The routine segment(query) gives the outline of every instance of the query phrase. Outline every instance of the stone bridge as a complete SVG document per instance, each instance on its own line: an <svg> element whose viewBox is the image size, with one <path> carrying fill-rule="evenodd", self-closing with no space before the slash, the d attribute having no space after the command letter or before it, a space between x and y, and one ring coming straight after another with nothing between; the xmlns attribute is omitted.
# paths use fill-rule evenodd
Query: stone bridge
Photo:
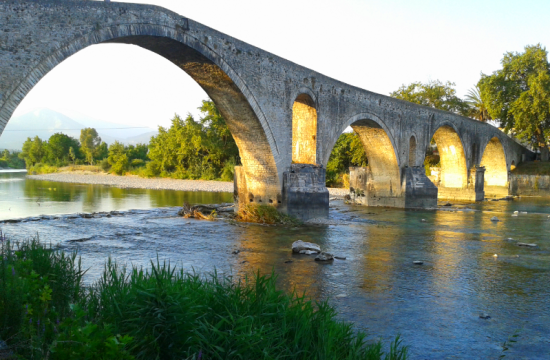
<svg viewBox="0 0 550 360"><path fill-rule="evenodd" d="M368 205L404 207L431 207L436 205L437 197L471 200L508 194L508 175L510 168L533 154L492 126L450 113L412 104L348 85L291 62L170 11L157 6L79 0L0 0L0 135L18 105L40 79L64 60L88 46L109 43L133 44L154 52L170 61L191 76L205 91L220 109L239 148L242 164L235 175L235 197L239 204L252 203L270 204L302 218L325 216L328 212L328 194L324 183L326 166L333 146L343 131L350 125L360 136L368 156L369 168L353 170L356 194ZM424 174L423 161L432 137L436 141L441 157L441 171L434 184Z"/></svg>

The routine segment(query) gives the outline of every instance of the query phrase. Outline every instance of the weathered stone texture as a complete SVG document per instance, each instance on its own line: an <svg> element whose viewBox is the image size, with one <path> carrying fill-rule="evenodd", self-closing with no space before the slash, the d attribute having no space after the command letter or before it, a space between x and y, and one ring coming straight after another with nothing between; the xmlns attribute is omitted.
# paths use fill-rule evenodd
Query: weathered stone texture
<svg viewBox="0 0 550 360"><path fill-rule="evenodd" d="M186 72L203 88L219 107L238 145L243 164L243 175L247 196L252 194L255 202L279 204L274 200L282 198L284 172L289 169L295 153L301 162L326 166L333 147L340 134L350 125L359 132L372 166L372 189L380 198L401 199L406 191L402 185L406 166L420 166L433 135L447 150L443 165L442 186L467 189L469 170L479 164L488 143L495 145L497 139L503 148L504 160L485 161L489 183L501 181L500 174L504 164L508 171L512 163L519 164L523 158L530 158L533 154L492 126L446 112L416 105L348 85L293 63L172 12L156 6L79 0L0 0L0 135L17 106L34 85L53 68L73 54L91 45L106 43L128 43L150 50L164 57Z"/></svg>

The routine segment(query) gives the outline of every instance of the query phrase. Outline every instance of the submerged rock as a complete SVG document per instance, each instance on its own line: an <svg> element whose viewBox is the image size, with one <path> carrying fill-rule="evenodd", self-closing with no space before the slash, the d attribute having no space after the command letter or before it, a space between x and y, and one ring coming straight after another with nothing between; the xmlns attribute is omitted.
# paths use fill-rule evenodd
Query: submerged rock
<svg viewBox="0 0 550 360"><path fill-rule="evenodd" d="M517 244L518 246L529 247L536 247L539 245L532 243L524 243L518 242Z"/></svg>
<svg viewBox="0 0 550 360"><path fill-rule="evenodd" d="M316 253L320 253L321 249L319 245L313 243L305 242L301 240L297 240L299 241L295 241L292 245L292 252L295 253L301 253L302 250L306 250L315 251Z"/></svg>
<svg viewBox="0 0 550 360"><path fill-rule="evenodd" d="M321 252L315 259L315 261L330 261L334 260L334 256L331 254L323 252Z"/></svg>
<svg viewBox="0 0 550 360"><path fill-rule="evenodd" d="M413 264L418 265L423 265L423 261L413 261Z"/></svg>
<svg viewBox="0 0 550 360"><path fill-rule="evenodd" d="M485 313L483 313L479 315L479 318L486 320L491 318L491 316Z"/></svg>
<svg viewBox="0 0 550 360"><path fill-rule="evenodd" d="M448 202L443 205L441 206L444 206L449 207L453 205L449 202Z"/></svg>
<svg viewBox="0 0 550 360"><path fill-rule="evenodd" d="M346 257L340 256L334 256L335 259L342 260L346 260Z"/></svg>
<svg viewBox="0 0 550 360"><path fill-rule="evenodd" d="M496 222L501 221L495 216L490 219L490 220Z"/></svg>

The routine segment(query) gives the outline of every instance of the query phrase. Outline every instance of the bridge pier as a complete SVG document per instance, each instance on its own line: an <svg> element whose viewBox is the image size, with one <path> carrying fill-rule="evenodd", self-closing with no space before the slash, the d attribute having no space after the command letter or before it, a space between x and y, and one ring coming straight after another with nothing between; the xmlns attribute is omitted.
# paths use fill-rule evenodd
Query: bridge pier
<svg viewBox="0 0 550 360"><path fill-rule="evenodd" d="M295 217L304 221L314 218L327 218L329 207L329 194L326 185L326 170L321 166L306 164L292 164L283 174L283 180L282 191L269 193L264 191L258 186L255 187L256 193L250 185L251 179L245 173L242 166L235 166L234 187L234 197L236 209L246 204L270 205L276 207L279 211ZM256 178L256 182L262 179ZM262 199L269 199L266 201Z"/></svg>
<svg viewBox="0 0 550 360"><path fill-rule="evenodd" d="M377 179L374 175L370 167L350 167L350 192L355 201L367 206L376 206L402 208L435 208L437 205L438 189L428 178L423 167L416 166L410 167L406 166L401 172L401 184L393 184L382 179Z"/></svg>

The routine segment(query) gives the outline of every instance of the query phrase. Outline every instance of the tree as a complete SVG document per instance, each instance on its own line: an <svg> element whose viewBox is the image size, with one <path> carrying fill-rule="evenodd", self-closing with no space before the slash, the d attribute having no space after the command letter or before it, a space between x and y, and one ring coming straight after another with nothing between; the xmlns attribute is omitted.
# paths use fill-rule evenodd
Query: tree
<svg viewBox="0 0 550 360"><path fill-rule="evenodd" d="M70 162L74 163L76 159L76 155L73 147L70 147L69 149L69 153L68 157Z"/></svg>
<svg viewBox="0 0 550 360"><path fill-rule="evenodd" d="M123 144L116 141L109 146L108 162L111 166L111 168L117 175L122 175L128 170L129 164L128 158L125 152L125 149Z"/></svg>
<svg viewBox="0 0 550 360"><path fill-rule="evenodd" d="M139 159L144 161L147 160L148 146L147 144L141 144L141 143L134 146L135 145L129 145L126 149L126 153L128 156L129 160Z"/></svg>
<svg viewBox="0 0 550 360"><path fill-rule="evenodd" d="M69 152L72 148L74 154L74 149L79 149L80 145L78 140L64 134L60 133L56 133L49 138L48 143L46 147L46 153L47 159L49 163L58 165L62 162L69 162Z"/></svg>
<svg viewBox="0 0 550 360"><path fill-rule="evenodd" d="M456 95L455 84L451 82L442 83L440 80L435 80L424 84L420 82L415 82L408 85L403 85L396 91L390 93L390 96L414 103L426 106L467 116L469 107L467 103L458 97Z"/></svg>
<svg viewBox="0 0 550 360"><path fill-rule="evenodd" d="M33 139L29 138L23 143L22 152L18 156L25 161L27 169L34 165L41 162L44 157L45 153L45 149L44 142L37 136Z"/></svg>
<svg viewBox="0 0 550 360"><path fill-rule="evenodd" d="M108 157L109 152L108 147L108 146L105 142L101 142L101 143L96 149L94 153L94 158L98 160L102 160Z"/></svg>
<svg viewBox="0 0 550 360"><path fill-rule="evenodd" d="M173 118L171 127L167 129L159 127L159 134L150 139L148 157L152 160L147 166L148 171L153 177L160 174L169 175L177 178L204 179L216 179L222 177L226 180L230 180L235 165L239 163L239 152L236 144L222 116L212 101L206 99L199 108L204 115L197 123L190 114L184 120L177 115Z"/></svg>
<svg viewBox="0 0 550 360"><path fill-rule="evenodd" d="M327 167L326 172L327 186L336 186L340 181L340 176L348 172L350 166L366 166L368 161L363 145L358 134L354 132L350 133L344 133L340 135L331 153Z"/></svg>
<svg viewBox="0 0 550 360"><path fill-rule="evenodd" d="M481 91L481 97L487 105L488 112L494 119L498 119L506 132L510 132L541 149L541 160L548 161L548 144L550 120L550 67L546 49L539 44L532 46L526 46L524 53L510 52L506 53L501 61L502 69L496 71L491 75L483 74L478 84Z"/></svg>
<svg viewBox="0 0 550 360"><path fill-rule="evenodd" d="M96 154L96 150L101 143L101 139L97 132L94 128L86 128L81 130L80 141L81 145L81 149L85 156L86 161L91 165L93 164L93 161Z"/></svg>
<svg viewBox="0 0 550 360"><path fill-rule="evenodd" d="M485 122L492 119L488 111L487 107L485 103L481 97L479 85L476 85L475 87L469 90L466 96L466 102L469 106L469 111L468 116L482 122Z"/></svg>

